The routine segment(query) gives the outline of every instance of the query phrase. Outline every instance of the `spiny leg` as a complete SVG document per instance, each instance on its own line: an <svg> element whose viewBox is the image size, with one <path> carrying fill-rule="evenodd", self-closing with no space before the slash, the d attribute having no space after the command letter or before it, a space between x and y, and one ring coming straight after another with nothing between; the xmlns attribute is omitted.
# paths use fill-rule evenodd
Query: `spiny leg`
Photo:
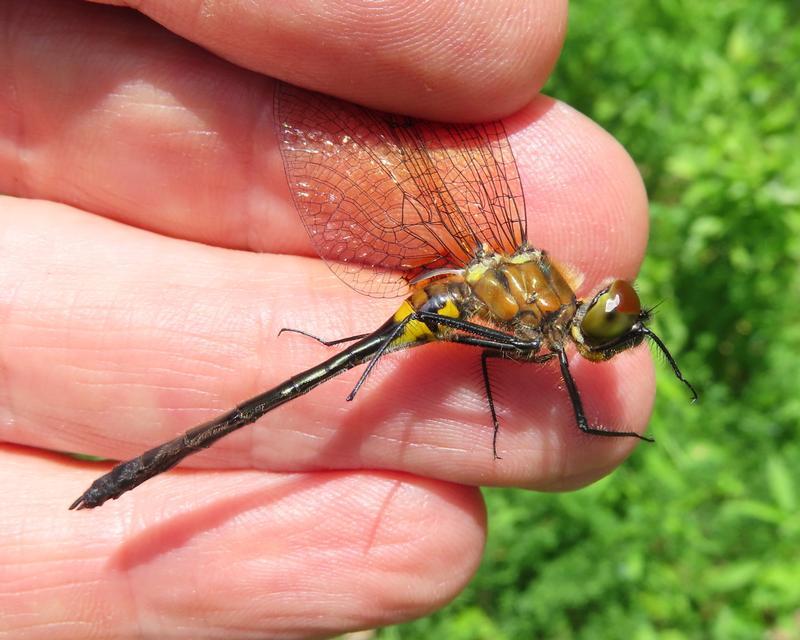
<svg viewBox="0 0 800 640"><path fill-rule="evenodd" d="M415 318L429 325L444 326L482 339L488 344L497 345L498 349L504 351L518 351L526 353L538 350L542 344L540 339L522 339L512 334L494 329L488 326L437 314L432 312L418 311L411 315ZM469 341L455 340L448 336L438 336L441 340L457 341L472 344L478 344Z"/></svg>
<svg viewBox="0 0 800 640"><path fill-rule="evenodd" d="M540 341L527 341L518 339L514 335L499 331L486 326L459 319L441 315L435 312L415 311L407 316L387 333L384 343L371 359L351 392L346 399L351 402L368 377L381 357L385 355L392 342L400 336L407 325L413 321L423 322L432 330L442 325L465 333L446 336L438 336L438 339L505 351L537 351L540 345Z"/></svg>
<svg viewBox="0 0 800 640"><path fill-rule="evenodd" d="M423 322L430 328L441 325L464 332L466 334L455 334L446 337L442 336L438 339L507 351L521 351L538 350L540 341L527 341L521 340L512 335L478 324L438 314L434 312L417 311L407 316L387 333L384 343L371 359L351 392L346 399L351 402L368 377L381 357L385 355L392 342L400 336L407 325L413 321Z"/></svg>
<svg viewBox="0 0 800 640"><path fill-rule="evenodd" d="M698 393L690 382L684 377L675 360L661 339L653 332L645 327L641 327L640 331L652 340L666 358L673 371L674 375L689 389L692 395L691 402L693 403L698 400Z"/></svg>
<svg viewBox="0 0 800 640"><path fill-rule="evenodd" d="M508 359L509 355L508 351L496 350L486 350L481 353L482 371L484 380L486 395L490 410L493 424L493 455L496 460L503 459L497 453L497 441L499 429L499 420L497 416L492 394L487 362L488 358L503 358ZM556 356L554 353L548 353L541 355L535 355L529 360L533 363L540 364L547 362ZM540 343L537 342L534 352L540 348Z"/></svg>
<svg viewBox="0 0 800 640"><path fill-rule="evenodd" d="M543 363L555 356L551 353L536 355L541 347L541 339L530 340L524 350L517 344L512 345L494 340L463 334L453 334L445 339L453 342L483 347L481 358L482 371L486 396L492 420L493 430L492 446L494 460L502 459L497 453L497 441L499 429L499 422L492 393L487 360L491 358L505 358L514 359L512 355L516 354L518 359L535 363Z"/></svg>
<svg viewBox="0 0 800 640"><path fill-rule="evenodd" d="M381 357L386 354L388 348L394 340L400 336L407 325L414 317L413 313L405 318L389 331L388 331L384 340L380 347L369 361L367 365L350 393L346 398L347 401L352 401L357 393L368 377Z"/></svg>
<svg viewBox="0 0 800 640"><path fill-rule="evenodd" d="M299 334L312 339L326 346L335 346L337 345L355 341L365 337L370 334L359 334L334 340L326 340L302 330L290 328L283 328L278 332L278 336L285 332Z"/></svg>
<svg viewBox="0 0 800 640"><path fill-rule="evenodd" d="M563 379L568 391L578 427L585 433L607 437L634 437L649 442L655 442L652 438L647 437L631 431L610 431L603 429L589 426L578 390L574 380L569 370L568 359L565 351L562 349L556 352L557 354Z"/></svg>
<svg viewBox="0 0 800 640"><path fill-rule="evenodd" d="M502 459L497 453L497 440L499 429L499 421L497 416L491 388L491 383L489 375L487 362L489 358L503 357L502 352L484 350L481 354L481 364L486 396L489 407L492 420L493 430L492 444L493 456L496 461Z"/></svg>
<svg viewBox="0 0 800 640"><path fill-rule="evenodd" d="M439 336L438 339L453 342L478 346L504 353L513 353L528 354L537 352L541 346L541 339L525 340L508 333L502 332L483 325L459 319L441 315L435 312L417 311L407 316L387 333L382 346L371 359L351 392L346 399L351 402L374 368L380 358L385 355L392 342L400 336L407 325L413 321L423 322L430 328L443 326L463 332ZM535 358L527 358L533 361L539 361ZM545 359L553 356L548 355Z"/></svg>

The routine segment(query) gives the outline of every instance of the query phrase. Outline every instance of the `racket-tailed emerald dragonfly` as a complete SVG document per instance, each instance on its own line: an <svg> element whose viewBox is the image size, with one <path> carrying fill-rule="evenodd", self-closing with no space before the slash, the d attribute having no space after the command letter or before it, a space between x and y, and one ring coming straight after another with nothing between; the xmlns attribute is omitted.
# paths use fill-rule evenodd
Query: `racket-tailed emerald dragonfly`
<svg viewBox="0 0 800 640"><path fill-rule="evenodd" d="M493 357L531 363L557 362L572 407L577 428L595 436L647 438L636 433L590 425L568 363L567 347L572 344L582 356L593 361L605 361L649 338L664 355L676 377L697 397L661 339L647 327L651 312L643 307L630 281L612 279L585 301L577 299L572 272L553 261L547 252L528 244L524 196L516 163L502 122L475 125L431 123L374 111L280 83L275 89L274 108L277 138L294 204L318 253L341 279L362 294L378 297L407 295L394 314L373 332L323 344L352 344L323 362L246 401L231 410L123 463L97 479L69 509L93 508L118 497L198 451L355 366L366 365L347 400L352 400L379 360L389 353L438 341L479 348L495 458L499 424L486 362Z"/></svg>

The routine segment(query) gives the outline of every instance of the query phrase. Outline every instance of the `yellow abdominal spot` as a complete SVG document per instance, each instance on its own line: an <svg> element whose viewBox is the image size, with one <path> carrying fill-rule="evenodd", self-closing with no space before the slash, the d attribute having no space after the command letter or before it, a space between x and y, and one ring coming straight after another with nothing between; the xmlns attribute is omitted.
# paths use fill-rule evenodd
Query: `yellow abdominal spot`
<svg viewBox="0 0 800 640"><path fill-rule="evenodd" d="M406 317L412 314L415 310L408 300L405 300L398 309L393 316L393 320L398 323L403 321Z"/></svg>
<svg viewBox="0 0 800 640"><path fill-rule="evenodd" d="M400 335L394 340L392 344L397 347L411 344L415 342L426 341L435 338L434 334L425 322L414 319L408 322ZM398 323L403 321L410 315L415 312L415 308L406 300L401 305L393 316L393 320ZM452 300L448 300L442 308L437 311L437 314L447 317L458 318L460 314L458 308Z"/></svg>
<svg viewBox="0 0 800 640"><path fill-rule="evenodd" d="M447 317L454 318L458 318L460 315L458 308L452 300L448 300L445 304L441 309L437 311L438 314Z"/></svg>

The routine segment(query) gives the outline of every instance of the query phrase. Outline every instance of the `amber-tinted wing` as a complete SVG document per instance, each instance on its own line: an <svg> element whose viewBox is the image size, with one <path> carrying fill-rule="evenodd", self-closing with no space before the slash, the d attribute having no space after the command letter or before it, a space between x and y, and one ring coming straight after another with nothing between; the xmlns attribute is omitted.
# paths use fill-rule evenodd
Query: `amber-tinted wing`
<svg viewBox="0 0 800 640"><path fill-rule="evenodd" d="M513 253L525 240L524 198L516 164L502 124L453 125L425 122L375 111L279 83L275 94L275 120L282 157L295 205L318 253L345 282L358 291L378 298L405 294L408 282L431 269L466 266L484 242L497 252Z"/></svg>

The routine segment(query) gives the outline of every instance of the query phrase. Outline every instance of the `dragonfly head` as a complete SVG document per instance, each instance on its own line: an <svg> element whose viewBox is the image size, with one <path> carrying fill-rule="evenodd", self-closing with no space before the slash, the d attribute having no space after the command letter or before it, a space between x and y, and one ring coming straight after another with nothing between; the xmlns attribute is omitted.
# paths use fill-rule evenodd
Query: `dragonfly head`
<svg viewBox="0 0 800 640"><path fill-rule="evenodd" d="M599 291L591 300L580 303L571 325L571 334L581 356L593 361L601 361L609 359L618 353L638 345L647 337L657 346L667 359L677 378L685 384L692 394L693 402L698 397L694 388L683 376L674 359L661 339L645 325L651 316L649 310L642 309L638 295L631 284L624 280L615 280Z"/></svg>
<svg viewBox="0 0 800 640"><path fill-rule="evenodd" d="M581 303L576 313L571 326L571 333L582 356L594 361L606 360L620 352L640 344L646 335L642 330L650 314L643 310L637 293L629 282L622 280L615 280L601 290L589 301Z"/></svg>

